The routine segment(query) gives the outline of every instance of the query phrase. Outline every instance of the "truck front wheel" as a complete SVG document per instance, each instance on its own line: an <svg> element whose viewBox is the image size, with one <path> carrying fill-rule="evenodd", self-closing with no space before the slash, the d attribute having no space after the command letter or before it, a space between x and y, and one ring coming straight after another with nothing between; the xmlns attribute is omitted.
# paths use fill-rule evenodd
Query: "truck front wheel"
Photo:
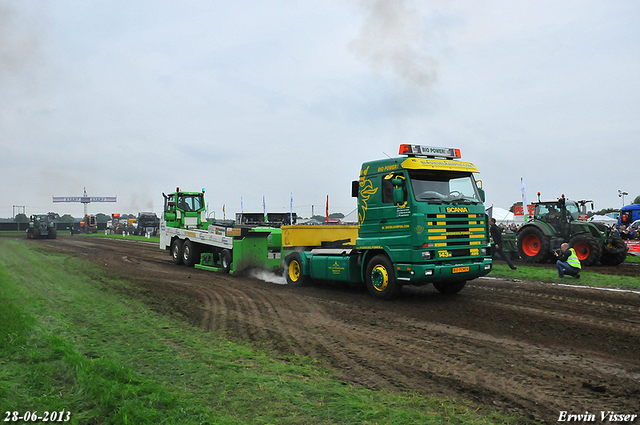
<svg viewBox="0 0 640 425"><path fill-rule="evenodd" d="M396 297L400 294L402 287L396 280L392 264L389 258L385 255L380 254L373 257L367 266L365 273L365 278L367 287L370 294L376 298L388 300Z"/></svg>
<svg viewBox="0 0 640 425"><path fill-rule="evenodd" d="M434 282L433 285L441 294L446 295L452 295L456 294L462 290L466 286L466 281L462 280L463 281L449 282Z"/></svg>
<svg viewBox="0 0 640 425"><path fill-rule="evenodd" d="M285 257L285 273L286 279L288 284L294 286L307 286L311 283L309 277L304 275L303 272L302 262L300 254L297 252L293 252Z"/></svg>

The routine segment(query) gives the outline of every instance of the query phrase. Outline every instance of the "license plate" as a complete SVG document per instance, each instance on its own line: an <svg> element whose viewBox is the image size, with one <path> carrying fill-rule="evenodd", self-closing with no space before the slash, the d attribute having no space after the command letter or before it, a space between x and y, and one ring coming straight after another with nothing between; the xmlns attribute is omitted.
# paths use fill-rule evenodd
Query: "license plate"
<svg viewBox="0 0 640 425"><path fill-rule="evenodd" d="M459 273L468 272L470 269L469 265L464 267L455 267L452 269L452 273Z"/></svg>

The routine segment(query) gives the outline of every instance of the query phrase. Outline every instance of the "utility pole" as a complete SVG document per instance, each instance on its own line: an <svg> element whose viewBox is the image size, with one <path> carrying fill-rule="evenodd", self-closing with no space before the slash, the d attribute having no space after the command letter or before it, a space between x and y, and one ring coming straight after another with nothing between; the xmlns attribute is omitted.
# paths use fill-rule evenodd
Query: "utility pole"
<svg viewBox="0 0 640 425"><path fill-rule="evenodd" d="M618 190L618 196L622 198L622 206L624 207L625 205L624 196L628 195L628 192L623 192L625 191Z"/></svg>

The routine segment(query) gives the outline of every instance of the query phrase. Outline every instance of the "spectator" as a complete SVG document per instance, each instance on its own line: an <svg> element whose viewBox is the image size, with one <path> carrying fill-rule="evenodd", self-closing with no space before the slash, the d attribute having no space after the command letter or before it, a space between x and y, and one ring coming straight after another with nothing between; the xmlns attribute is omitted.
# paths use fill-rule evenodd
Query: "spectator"
<svg viewBox="0 0 640 425"><path fill-rule="evenodd" d="M493 240L491 247L492 259L496 251L500 256L509 266L512 270L516 270L516 266L512 262L503 249L502 234L502 230L496 225L496 221L493 217L490 220L490 233Z"/></svg>
<svg viewBox="0 0 640 425"><path fill-rule="evenodd" d="M628 230L626 225L622 224L621 224L618 230L618 233L623 240L629 240L631 239L631 235Z"/></svg>
<svg viewBox="0 0 640 425"><path fill-rule="evenodd" d="M575 278L580 278L581 264L574 249L569 247L569 243L563 243L561 246L561 251L558 255L557 251L555 254L558 258L557 263L556 261L559 277L563 279L565 274L571 275Z"/></svg>

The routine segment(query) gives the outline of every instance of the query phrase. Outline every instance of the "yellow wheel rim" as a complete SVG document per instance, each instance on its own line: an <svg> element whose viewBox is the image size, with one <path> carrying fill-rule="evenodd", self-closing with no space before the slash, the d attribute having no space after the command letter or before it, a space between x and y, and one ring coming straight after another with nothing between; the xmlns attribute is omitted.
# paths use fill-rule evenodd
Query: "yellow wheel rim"
<svg viewBox="0 0 640 425"><path fill-rule="evenodd" d="M380 292L384 291L387 287L389 282L389 277L387 269L381 265L376 265L372 270L371 275L371 279L374 289Z"/></svg>
<svg viewBox="0 0 640 425"><path fill-rule="evenodd" d="M292 282L296 282L300 279L301 271L300 265L297 261L293 260L289 265L289 267L288 271L289 277Z"/></svg>

